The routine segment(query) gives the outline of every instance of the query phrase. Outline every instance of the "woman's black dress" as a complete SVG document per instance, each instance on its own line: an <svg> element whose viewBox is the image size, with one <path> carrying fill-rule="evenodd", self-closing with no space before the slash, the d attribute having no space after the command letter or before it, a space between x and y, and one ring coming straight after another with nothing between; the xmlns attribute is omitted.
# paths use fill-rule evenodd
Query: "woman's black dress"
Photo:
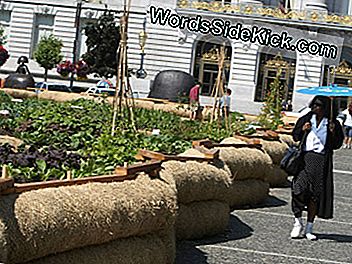
<svg viewBox="0 0 352 264"><path fill-rule="evenodd" d="M318 217L328 219L333 217L333 150L341 147L343 142L344 137L342 128L339 122L336 119L332 121L335 125L335 130L333 134L328 130L326 143L325 146L325 154L310 152L306 152L304 155L304 169L293 179L292 186L292 193L297 196L300 195L304 197L307 203L309 199L312 199L318 203ZM301 141L303 137L304 133L302 130L303 125L311 120L313 113L310 112L298 120L294 129L293 130L293 139L296 141Z"/></svg>

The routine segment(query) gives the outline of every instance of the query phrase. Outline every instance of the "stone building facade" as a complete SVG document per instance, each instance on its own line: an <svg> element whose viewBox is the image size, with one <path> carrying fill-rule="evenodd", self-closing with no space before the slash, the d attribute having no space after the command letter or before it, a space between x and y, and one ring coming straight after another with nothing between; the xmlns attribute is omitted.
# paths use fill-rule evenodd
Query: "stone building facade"
<svg viewBox="0 0 352 264"><path fill-rule="evenodd" d="M233 91L231 109L249 113L258 113L262 105L263 98L279 66L285 70L281 80L285 86L286 100L292 100L294 109L297 110L306 104L311 97L294 93L298 88L323 85L327 83L338 83L349 86L352 76L352 56L351 41L352 19L351 14L352 0L292 0L288 1L270 0L222 0L216 1L172 0L168 1L156 0L131 0L130 16L129 20L128 59L129 67L135 70L139 69L141 59L139 41L139 35L143 28L145 18L147 38L145 48L144 68L148 74L147 79L137 79L132 76L134 89L148 94L149 85L158 72L165 70L180 70L191 74L203 83L202 101L209 104L217 74L216 51L224 42L226 46L225 77L227 86ZM221 39L202 34L197 34L169 26L151 22L150 5L167 9L180 16L194 17L199 15L210 20L216 18L242 23L249 26L259 23L263 23L279 27L287 27L300 30L308 35L323 34L343 39L343 44L340 61L331 65L321 57L298 53L288 56L281 50L268 51L265 47L252 43L229 39ZM64 58L71 59L76 30L75 21L78 3L68 0L55 1L51 0L2 0L0 4L0 21L8 37L6 46L12 58L0 69L2 77L15 69L17 58L22 55L32 57L33 51L41 35L51 33L62 40L64 45L62 50ZM83 1L80 23L82 28L87 22L99 18L106 6L115 12L117 18L121 16L125 0L95 0L93 1ZM39 80L43 70L32 59L29 66ZM81 33L78 38L79 48L79 55L85 52L85 36ZM50 73L51 79L60 78L53 69ZM345 101L341 100L341 107L344 107ZM80 83L82 85L87 86L92 84ZM67 80L58 79L62 82L67 82Z"/></svg>

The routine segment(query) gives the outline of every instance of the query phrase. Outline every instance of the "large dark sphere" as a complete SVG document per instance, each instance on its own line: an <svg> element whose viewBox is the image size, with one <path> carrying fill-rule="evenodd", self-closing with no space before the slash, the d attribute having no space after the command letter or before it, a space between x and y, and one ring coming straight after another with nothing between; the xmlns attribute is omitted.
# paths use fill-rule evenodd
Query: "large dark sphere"
<svg viewBox="0 0 352 264"><path fill-rule="evenodd" d="M185 72L180 71L176 70L166 70L157 74L155 78L150 92L148 96L150 98L166 99L171 101L175 101L175 102L179 100L180 96L188 96L191 88L195 85L195 81L193 76Z"/></svg>
<svg viewBox="0 0 352 264"><path fill-rule="evenodd" d="M12 73L14 74L10 74L5 80L4 88L22 88L33 87L35 86L35 82L32 76L33 75L24 74Z"/></svg>

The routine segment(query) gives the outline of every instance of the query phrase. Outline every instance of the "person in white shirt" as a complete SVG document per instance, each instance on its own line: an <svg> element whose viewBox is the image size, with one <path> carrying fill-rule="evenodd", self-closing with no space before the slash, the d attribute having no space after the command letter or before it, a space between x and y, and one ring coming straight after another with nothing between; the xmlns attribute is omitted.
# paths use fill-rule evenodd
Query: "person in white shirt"
<svg viewBox="0 0 352 264"><path fill-rule="evenodd" d="M220 100L220 107L222 111L222 117L224 120L225 116L227 119L229 116L230 109L231 97L231 93L232 93L231 89L226 88L226 93Z"/></svg>
<svg viewBox="0 0 352 264"><path fill-rule="evenodd" d="M291 238L299 238L303 229L302 211L307 207L307 222L304 233L305 237L309 240L315 240L318 238L313 233L313 223L316 216L326 219L331 219L333 215L333 150L340 148L344 138L342 126L336 119L336 115L331 112L331 99L323 96L316 96L310 104L311 111L305 115L298 119L292 133L294 141L303 141L303 167L297 176L292 179L292 210L295 218L293 228L291 232Z"/></svg>
<svg viewBox="0 0 352 264"><path fill-rule="evenodd" d="M352 147L352 104L351 102L348 106L348 108L343 111L342 114L346 117L343 123L344 125L345 135L345 139L344 143L343 148L347 148L351 149Z"/></svg>

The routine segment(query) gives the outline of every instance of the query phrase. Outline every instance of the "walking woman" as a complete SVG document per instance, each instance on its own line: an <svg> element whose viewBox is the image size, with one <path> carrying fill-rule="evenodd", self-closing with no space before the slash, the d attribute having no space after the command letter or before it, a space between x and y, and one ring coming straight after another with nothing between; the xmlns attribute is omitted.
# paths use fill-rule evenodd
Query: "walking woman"
<svg viewBox="0 0 352 264"><path fill-rule="evenodd" d="M326 219L333 218L333 150L340 148L342 145L344 137L342 128L340 124L336 119L334 113L331 114L331 101L328 97L320 96L316 96L310 104L311 111L307 114L299 118L293 130L293 140L298 141L303 140L304 160L304 167L296 177L292 180L292 209L295 219L293 228L291 234L291 238L298 238L303 230L302 211L307 207L307 222L304 234L307 239L312 240L318 239L313 233L313 223L316 216Z"/></svg>

